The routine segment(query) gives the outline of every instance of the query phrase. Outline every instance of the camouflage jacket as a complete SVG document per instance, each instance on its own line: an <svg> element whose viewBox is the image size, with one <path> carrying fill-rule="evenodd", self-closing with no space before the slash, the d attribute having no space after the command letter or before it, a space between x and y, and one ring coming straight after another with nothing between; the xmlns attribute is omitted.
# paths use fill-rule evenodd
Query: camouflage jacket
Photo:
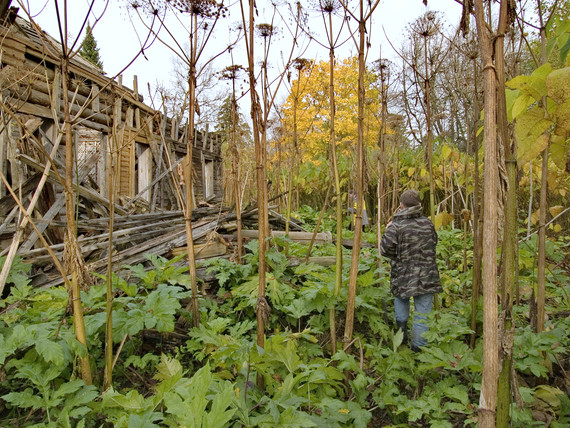
<svg viewBox="0 0 570 428"><path fill-rule="evenodd" d="M396 297L405 298L421 294L441 292L442 288L436 261L436 247L438 239L433 223L421 214L421 206L417 205L395 213L392 223L387 228L381 240L381 254L391 259L391 279L390 283L392 292Z"/></svg>

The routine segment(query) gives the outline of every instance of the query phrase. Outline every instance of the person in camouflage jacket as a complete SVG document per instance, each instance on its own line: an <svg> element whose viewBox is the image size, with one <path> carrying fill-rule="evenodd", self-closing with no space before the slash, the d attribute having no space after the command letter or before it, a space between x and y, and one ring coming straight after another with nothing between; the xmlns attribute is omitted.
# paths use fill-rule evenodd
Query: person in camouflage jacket
<svg viewBox="0 0 570 428"><path fill-rule="evenodd" d="M401 194L399 210L394 214L393 219L387 226L381 241L381 254L391 259L391 290L395 297L394 301L396 324L404 333L404 343L407 342L407 324L409 316L409 309L410 297L414 299L415 314L411 337L411 347L415 352L428 341L422 336L428 329L426 322L427 315L431 310L434 294L442 291L440 279L436 261L436 247L438 240L437 234L431 221L421 214L422 209L419 194L416 190L407 190Z"/></svg>

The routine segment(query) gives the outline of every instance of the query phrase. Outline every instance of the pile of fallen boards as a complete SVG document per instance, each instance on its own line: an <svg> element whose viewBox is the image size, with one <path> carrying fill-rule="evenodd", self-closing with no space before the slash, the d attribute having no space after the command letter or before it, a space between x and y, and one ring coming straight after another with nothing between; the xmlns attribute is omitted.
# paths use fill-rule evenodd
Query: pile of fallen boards
<svg viewBox="0 0 570 428"><path fill-rule="evenodd" d="M112 246L109 245L109 217L101 217L78 220L77 225L79 245L89 271L103 273L107 269L109 249L111 248L114 270L119 272L125 265L148 264L147 254L161 256L169 258L186 252L185 218L181 210L149 213L115 215L113 219ZM236 238L236 214L228 209L224 210L219 206L195 208L192 212L192 229L196 260L212 257L229 257L235 248L234 242ZM23 262L33 264L33 285L46 287L63 284L63 280L54 266L53 261L46 248L39 246L19 254ZM304 230L296 220L289 220L290 235L297 235L295 240L309 243L313 234ZM270 226L274 234L284 233L286 219L270 209L269 214ZM257 229L257 209L249 209L242 214L242 228ZM64 243L49 246L58 259L63 260ZM318 233L317 242L333 242L330 233ZM255 238L258 230L243 230L244 240ZM52 221L51 226L66 227L64 222Z"/></svg>

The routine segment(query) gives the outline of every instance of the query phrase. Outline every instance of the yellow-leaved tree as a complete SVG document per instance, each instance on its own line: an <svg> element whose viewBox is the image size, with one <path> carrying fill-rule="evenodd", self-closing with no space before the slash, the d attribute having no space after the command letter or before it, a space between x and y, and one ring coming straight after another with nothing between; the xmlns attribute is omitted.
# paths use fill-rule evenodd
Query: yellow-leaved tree
<svg viewBox="0 0 570 428"><path fill-rule="evenodd" d="M292 89L282 109L280 129L272 145L281 147L274 151L274 156L282 156L284 160L292 159L300 163L299 175L296 179L298 185L302 187L301 193L311 193L311 189L320 190L319 184L325 186L329 178L330 114L329 103L330 98L329 65L328 61L320 61L298 73L299 84L294 80L291 85ZM354 57L338 61L335 65L335 138L343 184L349 176L357 138L358 78L358 58ZM377 144L380 122L380 80L375 72L368 70L365 75L366 96L364 140L366 147L372 148ZM293 133L295 115L299 154L295 153ZM291 168L286 162L278 162L274 159L273 165L280 165L285 168ZM305 182L311 185L303 189ZM295 114L294 101L297 97Z"/></svg>

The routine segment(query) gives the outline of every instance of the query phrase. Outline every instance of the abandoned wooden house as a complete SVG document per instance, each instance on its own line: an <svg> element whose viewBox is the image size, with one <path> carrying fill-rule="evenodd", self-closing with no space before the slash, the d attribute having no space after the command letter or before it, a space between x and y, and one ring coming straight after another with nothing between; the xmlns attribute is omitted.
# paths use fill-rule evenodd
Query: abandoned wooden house
<svg viewBox="0 0 570 428"><path fill-rule="evenodd" d="M146 104L138 91L136 76L131 89L125 86L120 77L112 79L79 55L74 55L69 63L68 98L72 117L78 216L78 234L81 240L107 233L105 221L109 214L110 199L115 201L115 213L126 220L115 224L131 231L123 234L124 244L138 242L134 237L146 239L174 230L167 228L178 224L177 236L184 236L182 207L185 203L181 167L187 152L188 127ZM10 188L17 194L47 241L57 249L63 239L65 197L60 180L64 175L65 146L61 65L61 44L34 24L17 15L17 8L9 8L10 1L0 0L0 172ZM195 131L192 151L194 206L202 202L219 200L222 195L222 139L219 134ZM2 179L0 183L0 240L4 255L10 245L16 245L22 258L40 263L47 256L30 226L23 227L21 211ZM80 244L88 249L84 257L105 246L92 240ZM184 245L184 239L177 240L169 236L170 245ZM14 234L21 229L23 235L18 244L14 244ZM142 224L156 228L154 233L141 231ZM38 185L42 176L48 177L40 192Z"/></svg>

